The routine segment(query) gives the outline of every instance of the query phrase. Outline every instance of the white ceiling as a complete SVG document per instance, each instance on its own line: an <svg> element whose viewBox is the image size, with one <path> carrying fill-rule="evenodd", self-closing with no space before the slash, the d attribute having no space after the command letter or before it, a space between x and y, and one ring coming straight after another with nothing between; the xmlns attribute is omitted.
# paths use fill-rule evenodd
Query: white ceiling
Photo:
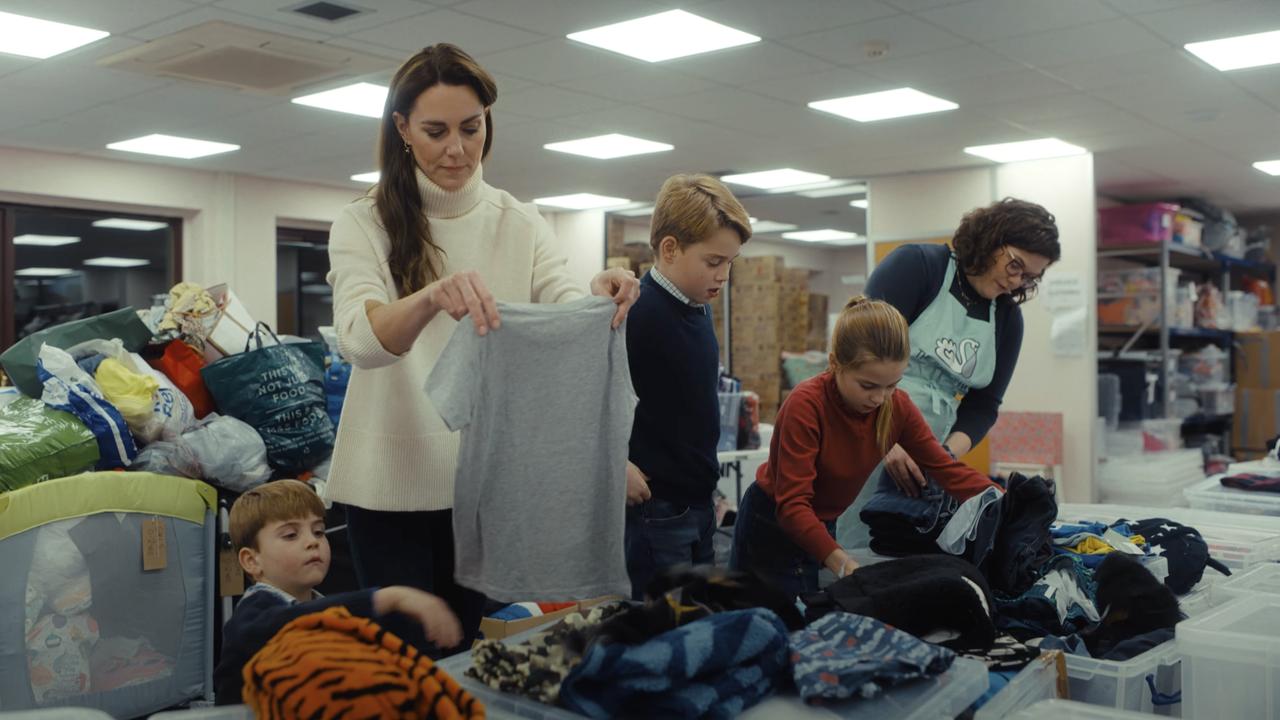
<svg viewBox="0 0 1280 720"><path fill-rule="evenodd" d="M692 0L684 4L631 0L339 0L373 12L331 23L288 12L300 0L5 0L3 10L107 30L111 38L42 62L0 54L0 144L241 173L357 188L347 176L372 169L377 121L291 105L287 100L97 67L97 60L206 21L221 20L388 57L387 70L357 79L386 83L399 60L430 42L452 41L475 55L499 80L494 149L486 179L522 198L587 191L648 201L664 178L677 171L747 171L783 166L854 178L986 163L961 152L966 146L1054 135L1095 151L1098 186L1109 195L1134 198L1201 194L1239 211L1280 207L1280 182L1249 167L1253 161L1280 157L1280 66L1220 74L1180 49L1185 42L1280 28L1280 0ZM566 33L679 7L765 38L762 43L653 65L566 40ZM961 104L954 112L867 124L854 123L806 108L807 101L909 85ZM105 144L154 131L238 143L241 151L193 161L155 160L104 150ZM861 230L862 216L842 199L771 198L746 199L754 215L809 227L830 226ZM619 131L675 145L674 152L601 162L544 151L547 142ZM887 42L887 56L869 59L864 43Z"/></svg>

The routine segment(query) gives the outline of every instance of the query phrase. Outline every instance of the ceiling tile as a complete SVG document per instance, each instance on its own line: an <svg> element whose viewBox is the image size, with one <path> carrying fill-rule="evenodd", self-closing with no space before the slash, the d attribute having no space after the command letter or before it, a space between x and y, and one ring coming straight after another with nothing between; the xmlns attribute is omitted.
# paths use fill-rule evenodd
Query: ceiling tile
<svg viewBox="0 0 1280 720"><path fill-rule="evenodd" d="M604 75L573 79L562 84L566 88L624 102L641 102L696 92L716 86L715 82L705 78L693 77L659 65L655 66L639 66Z"/></svg>
<svg viewBox="0 0 1280 720"><path fill-rule="evenodd" d="M1166 130L1134 114L1113 108L1102 112L1084 114L1071 117L1047 118L1019 123L1019 125L1039 136L1057 137L1068 142L1080 144L1084 138L1125 134L1136 136L1148 135L1153 136Z"/></svg>
<svg viewBox="0 0 1280 720"><path fill-rule="evenodd" d="M994 75L943 81L936 84L924 81L914 85L917 89L944 97L963 106L994 104L1016 100L1026 100L1071 92L1072 88L1040 72L1033 70L1019 70Z"/></svg>
<svg viewBox="0 0 1280 720"><path fill-rule="evenodd" d="M517 47L546 39L544 35L525 31L512 26L462 14L452 10L443 9L404 19L391 18L392 22L348 34L351 38L379 44L412 54L429 45L439 42L453 43L474 56Z"/></svg>
<svg viewBox="0 0 1280 720"><path fill-rule="evenodd" d="M786 44L793 48L816 55L839 64L850 65L861 63L874 64L882 60L867 57L865 45L870 42L883 42L888 44L888 54L883 59L900 58L965 45L967 41L932 24L908 15L899 15L868 22L816 32L787 39Z"/></svg>
<svg viewBox="0 0 1280 720"><path fill-rule="evenodd" d="M782 100L800 104L806 104L812 101L892 89L892 86L859 70L841 68L818 74L806 74L793 77L781 78L754 83L749 89L754 92Z"/></svg>
<svg viewBox="0 0 1280 720"><path fill-rule="evenodd" d="M347 35L390 23L409 20L428 12L431 8L410 0L378 0L374 2L359 0L350 3L353 7L366 10L366 12L336 21L328 21L292 11L301 4L298 0L217 0L212 6L271 22L283 24L314 32L336 36Z"/></svg>
<svg viewBox="0 0 1280 720"><path fill-rule="evenodd" d="M707 18L768 39L775 39L868 21L897 14L898 10L878 0L859 0L853 3L846 0L791 0L785 3L774 0L716 0L699 4L689 10Z"/></svg>
<svg viewBox="0 0 1280 720"><path fill-rule="evenodd" d="M162 20L145 24L139 23L127 33L130 37L142 40L154 40L211 21L220 21L253 28L265 32L271 32L302 40L324 41L333 38L333 33L323 32L265 19L211 6L203 6L188 12Z"/></svg>
<svg viewBox="0 0 1280 720"><path fill-rule="evenodd" d="M1167 43L1132 20L1121 18L1081 26L991 41L986 44L988 48L1034 66L1045 68L1112 56L1168 48Z"/></svg>
<svg viewBox="0 0 1280 720"><path fill-rule="evenodd" d="M1280 4L1272 0L1239 0L1231 2L1219 2L1145 14L1135 17L1137 21L1174 44L1181 45L1192 42L1274 30L1280 30Z"/></svg>
<svg viewBox="0 0 1280 720"><path fill-rule="evenodd" d="M1079 25L1117 17L1117 13L1097 0L1073 0L1069 3L1058 0L972 0L968 2L920 12L919 16L964 37L981 42L1024 34Z"/></svg>
<svg viewBox="0 0 1280 720"><path fill-rule="evenodd" d="M843 134L853 123L744 90L733 88L721 88L691 95L646 103L648 107L664 111L674 115L700 120L724 127L765 137L774 137L786 133L789 142L797 145L810 143L833 132Z"/></svg>
<svg viewBox="0 0 1280 720"><path fill-rule="evenodd" d="M733 85L751 85L760 81L783 77L824 72L834 69L834 65L810 54L797 51L771 41L723 50L673 61L669 65L680 72Z"/></svg>
<svg viewBox="0 0 1280 720"><path fill-rule="evenodd" d="M179 0L94 0L90 3L79 0L6 0L3 4L3 11L121 34L140 26L180 15L196 8L196 4Z"/></svg>
<svg viewBox="0 0 1280 720"><path fill-rule="evenodd" d="M857 68L869 74L900 85L915 86L928 82L945 87L944 81L990 76L1022 69L1021 64L978 45L970 44L937 52L901 58L889 57L861 65Z"/></svg>
<svg viewBox="0 0 1280 720"><path fill-rule="evenodd" d="M906 12L918 12L924 10L935 8L967 1L968 0L884 0L889 4L897 8Z"/></svg>
<svg viewBox="0 0 1280 720"><path fill-rule="evenodd" d="M502 99L502 106L505 111L536 118L555 118L571 116L584 112L606 108L615 105L617 101L567 90L551 86L536 86L505 95Z"/></svg>
<svg viewBox="0 0 1280 720"><path fill-rule="evenodd" d="M978 109L986 114L1016 123L1029 123L1039 120L1062 119L1094 114L1105 114L1109 112L1120 112L1113 105L1088 95L1079 93L1070 93L1061 95L1039 98L1034 103L1020 102L1013 102L988 105Z"/></svg>
<svg viewBox="0 0 1280 720"><path fill-rule="evenodd" d="M562 39L555 39L496 53L482 54L478 59L486 69L537 83L559 84L579 78L618 72L633 68L644 61L630 59L618 54Z"/></svg>
<svg viewBox="0 0 1280 720"><path fill-rule="evenodd" d="M637 18L669 9L662 4L643 0L536 0L472 0L451 6L453 10L549 36L562 38L570 33Z"/></svg>
<svg viewBox="0 0 1280 720"><path fill-rule="evenodd" d="M1178 49L1168 48L1075 62L1049 69L1047 73L1079 89L1088 90L1125 85L1133 85L1155 78L1161 85L1173 82L1192 82L1210 76L1220 80L1221 75L1192 60L1186 52Z"/></svg>
<svg viewBox="0 0 1280 720"><path fill-rule="evenodd" d="M1274 109L1280 109L1280 67L1269 67L1232 74L1231 78L1234 83L1266 102Z"/></svg>
<svg viewBox="0 0 1280 720"><path fill-rule="evenodd" d="M1153 12L1165 11L1188 6L1214 4L1222 5L1231 0L1104 0L1108 5L1117 11L1129 15L1138 15Z"/></svg>

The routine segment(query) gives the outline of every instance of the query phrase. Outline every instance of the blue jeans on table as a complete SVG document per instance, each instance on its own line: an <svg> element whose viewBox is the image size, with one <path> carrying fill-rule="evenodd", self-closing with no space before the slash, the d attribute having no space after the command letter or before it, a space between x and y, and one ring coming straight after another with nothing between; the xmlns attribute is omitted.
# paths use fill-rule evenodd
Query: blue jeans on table
<svg viewBox="0 0 1280 720"><path fill-rule="evenodd" d="M625 534L625 550L627 571L632 584L632 600L644 600L644 590L658 574L669 567L682 564L705 565L714 564L715 511L710 498L703 504L685 505L654 497L647 501L627 508Z"/></svg>
<svg viewBox="0 0 1280 720"><path fill-rule="evenodd" d="M751 572L793 598L818 590L821 564L798 546L778 524L775 501L753 483L743 495L736 520L730 564L731 569ZM827 532L834 538L835 521L825 523Z"/></svg>

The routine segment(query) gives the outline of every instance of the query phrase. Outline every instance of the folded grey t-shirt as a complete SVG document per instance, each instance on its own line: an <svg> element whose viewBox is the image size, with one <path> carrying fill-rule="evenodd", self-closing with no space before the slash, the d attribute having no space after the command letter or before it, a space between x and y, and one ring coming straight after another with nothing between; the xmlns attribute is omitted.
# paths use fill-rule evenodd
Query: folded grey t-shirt
<svg viewBox="0 0 1280 720"><path fill-rule="evenodd" d="M625 325L613 331L610 326L616 307L610 299L592 296L564 304L498 304L502 327L479 337L470 319L460 321L426 383L426 390L449 429L462 432L455 486L453 517L457 582L500 601L564 601L630 592L623 550L628 444L636 402L627 361Z"/></svg>

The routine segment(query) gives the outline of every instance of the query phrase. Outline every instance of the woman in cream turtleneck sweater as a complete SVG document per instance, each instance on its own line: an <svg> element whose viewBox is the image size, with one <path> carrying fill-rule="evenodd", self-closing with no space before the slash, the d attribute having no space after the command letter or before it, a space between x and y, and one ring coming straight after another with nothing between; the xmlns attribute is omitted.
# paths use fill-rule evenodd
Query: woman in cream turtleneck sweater
<svg viewBox="0 0 1280 720"><path fill-rule="evenodd" d="M334 291L334 316L341 352L354 366L338 431L326 497L346 505L350 543L358 580L363 587L409 585L444 597L462 622L467 648L478 630L484 596L455 584L452 509L459 436L450 432L422 389L457 322L468 316L480 335L500 327L496 301L554 303L575 300L587 293L567 275L565 251L536 209L483 182L481 163L493 142L490 108L496 97L495 81L467 53L443 43L428 47L405 63L392 81L382 122L379 154L381 181L368 195L345 207L331 229L329 281ZM617 304L615 328L639 295L639 283L630 272L614 269L600 273L591 282L590 293L612 297Z"/></svg>

